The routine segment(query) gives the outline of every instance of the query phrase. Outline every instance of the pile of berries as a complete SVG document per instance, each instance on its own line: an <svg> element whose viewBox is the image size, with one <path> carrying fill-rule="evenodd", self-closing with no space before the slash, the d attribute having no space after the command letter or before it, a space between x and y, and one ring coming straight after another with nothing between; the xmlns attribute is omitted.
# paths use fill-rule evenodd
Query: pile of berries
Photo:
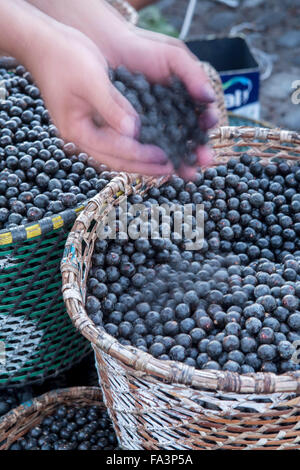
<svg viewBox="0 0 300 470"><path fill-rule="evenodd" d="M40 425L34 427L22 438L13 443L9 450L115 450L117 447L117 439L107 412L96 406L79 408L59 406L53 415L45 417Z"/></svg>
<svg viewBox="0 0 300 470"><path fill-rule="evenodd" d="M163 149L175 168L178 169L182 163L191 166L195 165L197 161L195 150L197 146L206 144L208 139L207 134L199 128L199 120L207 106L195 103L183 84L178 78L174 77L171 85L167 87L160 84L150 84L142 73L132 73L123 66L119 66L116 70L110 70L111 79L114 85L127 99L139 114L141 121L141 127L139 141L144 144L153 144Z"/></svg>
<svg viewBox="0 0 300 470"><path fill-rule="evenodd" d="M0 417L2 416L18 405L18 400L15 391L10 389L8 389L4 391L0 391Z"/></svg>
<svg viewBox="0 0 300 470"><path fill-rule="evenodd" d="M300 164L291 165L285 161L263 165L259 159L244 155L240 160L230 159L226 165L199 171L194 182L186 182L176 175L159 188L150 189L144 201L138 194L130 195L127 206L127 220L149 234L154 226L134 218L130 209L133 204L144 204L145 210L150 211L153 205L174 204L178 205L191 204L194 210L197 204L204 204L204 239L202 247L196 250L186 250L189 240L172 236L168 238L157 237L128 238L120 224L117 238L113 240L99 238L96 243L88 283L87 312L94 323L119 340L122 345L132 345L162 360L174 360L183 362L198 369L218 369L246 373L261 371L279 374L300 369L297 347L300 343L300 310L299 306L300 288ZM162 218L156 233L160 235L165 229ZM172 225L178 216L171 212ZM189 222L195 226L194 214Z"/></svg>
<svg viewBox="0 0 300 470"><path fill-rule="evenodd" d="M0 99L0 228L11 228L38 220L59 213L68 208L73 208L94 196L106 185L113 175L103 166L98 173L91 165L87 154L81 153L75 156L75 148L73 144L65 144L57 135L57 129L50 121L49 114L40 95L39 89L34 85L32 78L22 65L18 65L14 71L0 68L0 80L7 93L6 99Z"/></svg>
<svg viewBox="0 0 300 470"><path fill-rule="evenodd" d="M33 391L30 386L26 386L21 388L11 388L0 389L0 417L7 413L12 409L16 407L20 404L30 400L33 398Z"/></svg>

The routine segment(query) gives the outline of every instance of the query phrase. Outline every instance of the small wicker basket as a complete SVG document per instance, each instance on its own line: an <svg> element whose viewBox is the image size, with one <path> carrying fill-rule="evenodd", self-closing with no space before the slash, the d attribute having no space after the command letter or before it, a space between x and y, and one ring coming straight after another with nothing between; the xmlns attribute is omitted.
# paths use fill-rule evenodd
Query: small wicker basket
<svg viewBox="0 0 300 470"><path fill-rule="evenodd" d="M61 266L63 281L63 294L68 312L74 324L91 343L95 352L99 376L106 404L113 420L116 432L124 449L300 449L300 372L293 372L280 375L269 373L259 373L243 375L226 371L196 370L190 366L172 361L161 361L133 347L123 346L101 328L97 328L89 318L85 309L86 283L98 227L108 208L121 202L124 196L134 192L144 194L151 186L163 184L164 179L138 178L133 175L121 174L116 178L93 199L78 217L68 238ZM256 128L223 127L213 131L211 137L216 155L216 165L233 156L237 158L244 154L262 157L266 162L275 157L295 160L300 158L300 136L294 132Z"/></svg>
<svg viewBox="0 0 300 470"><path fill-rule="evenodd" d="M73 387L71 388L61 389L49 392L44 394L39 397L16 408L5 415L0 420L0 450L8 450L13 443L24 436L32 428L39 425L42 420L47 416L53 414L55 410L59 405L74 406L93 406L97 405L101 408L105 409L102 399L102 394L100 389L96 387Z"/></svg>

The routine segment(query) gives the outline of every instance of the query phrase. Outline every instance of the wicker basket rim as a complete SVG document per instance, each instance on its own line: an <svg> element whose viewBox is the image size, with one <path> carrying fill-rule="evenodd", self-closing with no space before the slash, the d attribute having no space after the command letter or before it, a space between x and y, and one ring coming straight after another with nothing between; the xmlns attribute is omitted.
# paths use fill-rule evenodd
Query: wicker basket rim
<svg viewBox="0 0 300 470"><path fill-rule="evenodd" d="M250 123L257 124L262 128L262 127L265 128L275 129L277 126L270 122L265 120L261 120L248 117L241 114L230 111L227 112L229 119L230 117L242 120L245 120L249 122ZM249 126L248 127L251 125L249 123Z"/></svg>
<svg viewBox="0 0 300 470"><path fill-rule="evenodd" d="M89 201L89 200L84 203L86 204L81 204L72 209L67 209L61 212L48 217L44 217L38 221L28 223L24 225L20 225L9 230L5 229L0 230L0 247L8 246L14 243L20 243L37 238L38 237L60 229L67 224L74 222L77 216L84 208Z"/></svg>
<svg viewBox="0 0 300 470"><path fill-rule="evenodd" d="M162 361L132 346L124 346L106 332L103 328L95 326L86 313L80 286L68 283L66 273L74 271L74 264L80 263L76 258L76 247L72 244L73 236L76 232L77 243L82 241L83 230L76 230L77 225L84 217L86 211L95 212L102 206L101 195L110 196L116 193L116 185L120 193L131 183L137 180L137 175L130 175L122 174L113 180L96 196L90 202L87 207L78 218L67 239L65 255L61 263L61 269L63 276L63 295L68 313L73 323L90 342L118 360L123 362L141 372L151 375L157 375L169 383L179 383L193 386L200 388L209 383L209 389L215 391L238 391L242 393L266 393L266 388L271 391L276 389L277 384L283 391L300 393L300 372L290 372L278 375L271 373L262 372L247 374L242 374L225 371L213 370L198 370L185 364L173 361ZM278 129L227 126L215 129L211 133L211 139L215 140L217 144L237 138L270 140L275 142L295 144L300 154L300 133ZM68 244L72 253L73 265L68 264L67 258ZM140 177L142 188L150 184L149 178ZM74 319L72 309L76 304L77 312ZM160 185L165 181L161 178Z"/></svg>

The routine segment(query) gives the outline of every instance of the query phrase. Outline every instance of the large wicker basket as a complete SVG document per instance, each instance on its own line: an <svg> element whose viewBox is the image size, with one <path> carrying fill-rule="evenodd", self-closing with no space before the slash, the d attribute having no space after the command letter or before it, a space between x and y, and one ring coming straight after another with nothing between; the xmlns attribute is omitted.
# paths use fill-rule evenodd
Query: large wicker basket
<svg viewBox="0 0 300 470"><path fill-rule="evenodd" d="M96 387L73 387L71 388L61 389L49 392L44 394L39 397L16 408L5 415L0 420L0 450L8 450L13 443L24 436L32 428L39 425L45 417L54 413L56 408L61 405L77 407L96 406L105 409L102 399L102 394L100 389Z"/></svg>
<svg viewBox="0 0 300 470"><path fill-rule="evenodd" d="M124 449L296 449L300 449L300 371L281 375L262 373L242 375L225 371L201 370L173 361L161 361L133 347L123 346L101 328L97 328L89 318L85 310L86 282L91 260L97 228L108 208L121 202L124 196L133 192L144 194L151 186L160 184L164 181L121 174L116 178L97 196L88 205L77 219L67 241L64 257L61 264L63 280L63 294L68 312L74 324L91 343L95 352L99 376L106 404L109 409L118 436ZM230 155L238 158L243 154L259 156L266 160L275 157L293 160L300 158L300 136L292 132L259 128L246 128L224 127L212 132L212 140L216 154L216 163L225 161Z"/></svg>

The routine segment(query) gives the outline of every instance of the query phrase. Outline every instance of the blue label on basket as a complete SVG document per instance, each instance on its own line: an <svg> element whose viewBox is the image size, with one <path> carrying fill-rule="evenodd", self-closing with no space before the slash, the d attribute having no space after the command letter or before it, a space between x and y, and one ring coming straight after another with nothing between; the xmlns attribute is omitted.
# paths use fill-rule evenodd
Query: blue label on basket
<svg viewBox="0 0 300 470"><path fill-rule="evenodd" d="M226 108L231 111L251 118L258 119L259 117L259 73L255 71L256 72L247 72L240 74L231 73L233 74L220 74L223 84Z"/></svg>

